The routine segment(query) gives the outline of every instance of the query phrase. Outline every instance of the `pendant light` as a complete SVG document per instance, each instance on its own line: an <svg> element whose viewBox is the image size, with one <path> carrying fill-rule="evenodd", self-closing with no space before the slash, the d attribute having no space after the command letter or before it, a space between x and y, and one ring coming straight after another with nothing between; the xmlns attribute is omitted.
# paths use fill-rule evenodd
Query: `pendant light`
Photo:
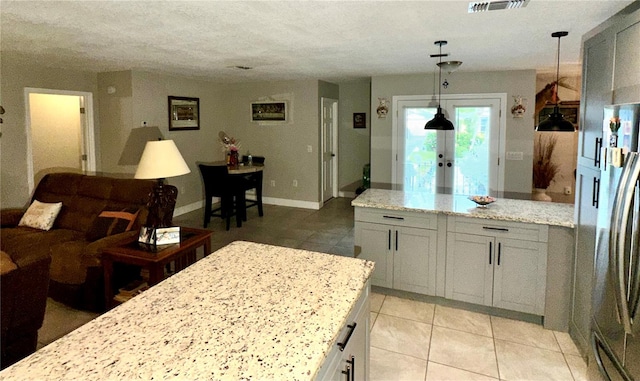
<svg viewBox="0 0 640 381"><path fill-rule="evenodd" d="M564 31L554 32L551 36L558 39L558 56L557 61L556 84L556 102L553 111L546 120L538 124L536 130L544 132L575 132L575 128L573 124L564 118L563 114L559 113L557 90L559 78L560 50L560 38L568 35L568 32Z"/></svg>
<svg viewBox="0 0 640 381"><path fill-rule="evenodd" d="M438 97L438 104L437 111L433 119L427 122L424 129L431 130L453 130L454 127L451 121L447 120L445 116L442 112L440 103L441 91L441 79L442 67L441 65L443 56L447 56L449 54L442 54L442 46L447 44L447 41L437 41L433 44L439 45L440 49L440 53L435 55L429 55L432 57L439 57L439 64Z"/></svg>

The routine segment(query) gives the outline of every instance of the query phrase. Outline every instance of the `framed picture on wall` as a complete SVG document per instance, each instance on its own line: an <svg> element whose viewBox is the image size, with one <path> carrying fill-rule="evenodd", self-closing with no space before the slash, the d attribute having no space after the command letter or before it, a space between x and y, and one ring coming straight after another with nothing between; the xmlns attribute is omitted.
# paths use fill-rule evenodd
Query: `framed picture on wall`
<svg viewBox="0 0 640 381"><path fill-rule="evenodd" d="M251 102L251 120L255 122L268 121L283 122L287 122L287 106L286 102L282 101L266 101L262 102Z"/></svg>
<svg viewBox="0 0 640 381"><path fill-rule="evenodd" d="M353 113L353 128L356 129L362 129L366 128L366 113Z"/></svg>
<svg viewBox="0 0 640 381"><path fill-rule="evenodd" d="M200 130L199 105L199 98L191 98L185 97L169 96L168 99L169 125L169 131L190 130Z"/></svg>

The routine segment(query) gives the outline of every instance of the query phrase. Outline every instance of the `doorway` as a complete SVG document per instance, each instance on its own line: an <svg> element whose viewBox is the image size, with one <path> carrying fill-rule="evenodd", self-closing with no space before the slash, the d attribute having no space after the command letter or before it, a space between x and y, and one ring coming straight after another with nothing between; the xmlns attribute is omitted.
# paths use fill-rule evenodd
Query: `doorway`
<svg viewBox="0 0 640 381"><path fill-rule="evenodd" d="M338 143L338 100L323 97L321 100L322 115L321 130L322 182L322 200L323 204L332 198L338 196L338 155L337 151Z"/></svg>
<svg viewBox="0 0 640 381"><path fill-rule="evenodd" d="M437 106L425 96L416 96L394 97L394 107L398 111L394 118L393 146L395 162L393 169L393 179L394 189L413 191L462 195L479 194L484 195L495 194L504 188L503 180L504 172L501 158L504 154L504 122L501 117L501 110L506 102L506 95L500 94L451 95L439 102L445 113L455 126L453 131L424 130L424 125L434 116Z"/></svg>
<svg viewBox="0 0 640 381"><path fill-rule="evenodd" d="M84 173L95 172L96 167L95 143L92 110L92 93L83 92L30 88L25 88L27 152L27 164L29 187L31 193L36 185L46 173L59 172L73 172Z"/></svg>

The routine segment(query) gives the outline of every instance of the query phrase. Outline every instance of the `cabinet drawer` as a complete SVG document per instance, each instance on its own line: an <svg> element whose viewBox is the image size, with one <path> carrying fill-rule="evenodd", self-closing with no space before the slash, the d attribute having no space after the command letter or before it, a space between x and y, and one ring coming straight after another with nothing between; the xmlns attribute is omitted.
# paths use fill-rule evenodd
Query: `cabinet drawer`
<svg viewBox="0 0 640 381"><path fill-rule="evenodd" d="M448 232L464 233L487 236L539 242L548 242L548 226L535 224L501 221L497 220L469 218L454 216L448 218L447 228Z"/></svg>
<svg viewBox="0 0 640 381"><path fill-rule="evenodd" d="M355 207L355 220L359 221L390 225L411 227L431 229L437 229L437 213L422 213L401 211L367 208L361 208Z"/></svg>

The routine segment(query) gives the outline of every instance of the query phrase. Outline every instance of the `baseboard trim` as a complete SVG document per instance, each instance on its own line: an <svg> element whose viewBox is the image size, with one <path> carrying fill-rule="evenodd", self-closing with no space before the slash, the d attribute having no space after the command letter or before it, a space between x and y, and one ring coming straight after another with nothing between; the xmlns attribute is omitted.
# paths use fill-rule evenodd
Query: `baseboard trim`
<svg viewBox="0 0 640 381"><path fill-rule="evenodd" d="M263 197L263 204L282 206L318 210L321 208L321 204L317 202L283 199L279 198ZM173 216L176 217L200 209L204 208L204 200L200 200L190 204L175 208ZM219 202L219 198L214 198L213 203Z"/></svg>
<svg viewBox="0 0 640 381"><path fill-rule="evenodd" d="M339 191L339 197L350 198L356 198L356 193L352 191Z"/></svg>

